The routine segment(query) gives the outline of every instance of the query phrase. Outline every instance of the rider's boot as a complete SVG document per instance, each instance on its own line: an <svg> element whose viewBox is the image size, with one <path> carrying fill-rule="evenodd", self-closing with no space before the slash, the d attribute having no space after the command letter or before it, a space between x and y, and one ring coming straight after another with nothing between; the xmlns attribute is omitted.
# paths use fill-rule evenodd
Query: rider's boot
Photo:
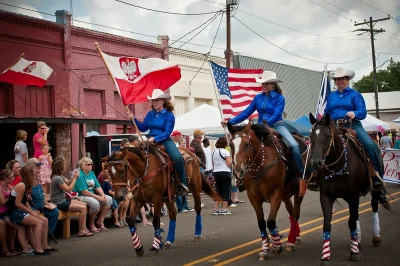
<svg viewBox="0 0 400 266"><path fill-rule="evenodd" d="M314 170L311 174L311 176L308 182L307 187L309 190L314 191L318 191L317 173L316 170L315 172Z"/></svg>
<svg viewBox="0 0 400 266"><path fill-rule="evenodd" d="M384 186L383 182L382 181L379 177L375 176L373 177L372 178L372 189L375 191L381 190Z"/></svg>
<svg viewBox="0 0 400 266"><path fill-rule="evenodd" d="M189 188L183 183L186 183L186 180L182 181L181 181L177 188L178 189L178 193L182 196L187 196L187 195L189 192Z"/></svg>

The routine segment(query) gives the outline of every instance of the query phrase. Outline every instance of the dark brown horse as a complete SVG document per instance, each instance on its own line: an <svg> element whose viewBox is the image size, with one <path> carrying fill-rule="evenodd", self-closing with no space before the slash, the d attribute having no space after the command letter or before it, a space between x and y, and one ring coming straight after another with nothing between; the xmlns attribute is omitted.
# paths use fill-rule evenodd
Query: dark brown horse
<svg viewBox="0 0 400 266"><path fill-rule="evenodd" d="M359 196L365 196L371 189L371 179L376 173L371 162L363 152L357 151L360 147L354 143L349 137L352 133L343 128L337 128L331 118L327 115L318 121L310 113L310 121L313 125L310 137L311 142L310 157L312 166L317 172L317 178L320 190L320 201L324 217L324 224L323 228L324 236L323 251L322 253L321 264L330 262L330 239L332 211L334 201L338 198L344 199L349 205L349 211L350 215L348 223L350 231L350 260L356 262L360 260L359 249L361 239L360 235L361 231L358 221ZM373 212L372 218L374 235L373 238L373 244L378 247L381 242L379 231L378 204L382 203L385 208L390 209L389 204L381 191L371 191L372 197L371 204Z"/></svg>
<svg viewBox="0 0 400 266"><path fill-rule="evenodd" d="M160 226L160 219L163 200L166 204L170 220L169 225L168 233L165 244L165 248L170 248L175 239L176 216L177 214L173 199L179 179L174 173L172 161L161 152L161 158L155 154L160 154L160 150L151 144L146 143L143 147L129 147L114 153L110 156L102 159L109 163L108 169L111 176L116 197L121 197L122 200L126 195L128 186L132 189L133 196L130 205L130 212L127 221L135 250L138 256L144 255L144 250L136 231L135 218L145 203L152 203L154 207L154 216L153 220L154 234L153 244L150 251L157 251L161 250L164 244L161 239L161 234L163 230ZM186 160L186 172L189 177L188 184L194 199L196 215L195 234L195 242L201 239L202 228L201 205L201 198L200 194L202 190L213 199L217 201L222 201L208 182L200 173L199 161L195 155L187 149L179 148L181 152Z"/></svg>
<svg viewBox="0 0 400 266"><path fill-rule="evenodd" d="M280 142L274 135L272 129L265 125L257 124L253 126L251 122L246 126L231 126L228 122L228 128L232 136L232 140L234 148L233 152L234 170L236 172L244 171L244 185L247 191L248 197L256 213L258 221L258 225L261 232L262 244L261 251L258 259L263 260L268 257L269 249L269 240L266 227L269 229L272 240L272 251L279 254L282 250L281 242L278 230L276 224L276 217L282 201L283 201L290 216L290 222L291 226L287 244L285 249L288 251L294 250L296 242L300 244L300 229L298 224L298 220L300 216L300 206L303 199L298 192L299 186L299 182L290 168L287 171L287 162ZM263 208L262 206L264 202L270 202L270 210L267 222L265 221ZM294 207L291 199L294 194Z"/></svg>

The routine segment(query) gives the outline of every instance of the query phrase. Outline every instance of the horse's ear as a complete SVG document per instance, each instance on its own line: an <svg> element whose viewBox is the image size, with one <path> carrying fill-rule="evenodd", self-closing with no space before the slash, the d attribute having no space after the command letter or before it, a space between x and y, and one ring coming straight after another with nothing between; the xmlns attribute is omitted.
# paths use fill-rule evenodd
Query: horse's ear
<svg viewBox="0 0 400 266"><path fill-rule="evenodd" d="M325 117L325 121L327 125L330 125L331 119L328 113L327 115L326 113Z"/></svg>
<svg viewBox="0 0 400 266"><path fill-rule="evenodd" d="M108 156L101 158L101 161L104 163L108 162L109 156Z"/></svg>
<svg viewBox="0 0 400 266"><path fill-rule="evenodd" d="M310 111L309 116L310 122L313 126L317 121L317 120Z"/></svg>
<svg viewBox="0 0 400 266"><path fill-rule="evenodd" d="M251 127L253 124L251 120L249 120L249 123L248 123L243 131L245 132L249 132L251 128Z"/></svg>

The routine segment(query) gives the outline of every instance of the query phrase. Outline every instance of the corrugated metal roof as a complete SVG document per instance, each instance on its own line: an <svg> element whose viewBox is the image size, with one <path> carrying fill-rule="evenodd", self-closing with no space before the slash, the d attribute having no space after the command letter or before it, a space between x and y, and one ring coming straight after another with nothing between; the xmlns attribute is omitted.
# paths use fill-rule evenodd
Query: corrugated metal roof
<svg viewBox="0 0 400 266"><path fill-rule="evenodd" d="M285 112L288 114L287 119L295 119L307 114L311 113L315 114L317 104L320 91L323 72L322 68L321 72L305 69L268 61L240 55L235 55L233 58L233 68L250 69L261 69L273 71L277 73L277 78L283 81L280 85L284 92L286 101Z"/></svg>

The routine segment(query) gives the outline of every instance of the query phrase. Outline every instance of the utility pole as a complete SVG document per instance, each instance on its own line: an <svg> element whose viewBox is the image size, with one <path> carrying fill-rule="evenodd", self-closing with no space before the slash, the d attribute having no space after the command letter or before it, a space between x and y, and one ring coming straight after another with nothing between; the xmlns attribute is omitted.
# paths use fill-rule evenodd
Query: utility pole
<svg viewBox="0 0 400 266"><path fill-rule="evenodd" d="M230 68L231 66L231 57L232 53L231 48L231 6L233 5L237 5L237 0L226 0L226 24L227 32L226 30L227 39L225 55L226 61L226 68Z"/></svg>
<svg viewBox="0 0 400 266"><path fill-rule="evenodd" d="M375 98L376 112L376 116L379 120L380 118L379 108L378 93L377 79L376 70L376 59L375 55L374 38L374 34L377 33L381 33L386 31L381 28L380 30L376 30L373 28L374 26L377 22L386 20L390 19L389 15L387 18L372 20L371 16L370 19L371 20L360 23L355 23L354 26L364 25L365 24L369 24L369 29L358 29L355 31L361 31L368 32L370 33L371 43L372 52L373 68L373 74L374 86Z"/></svg>

